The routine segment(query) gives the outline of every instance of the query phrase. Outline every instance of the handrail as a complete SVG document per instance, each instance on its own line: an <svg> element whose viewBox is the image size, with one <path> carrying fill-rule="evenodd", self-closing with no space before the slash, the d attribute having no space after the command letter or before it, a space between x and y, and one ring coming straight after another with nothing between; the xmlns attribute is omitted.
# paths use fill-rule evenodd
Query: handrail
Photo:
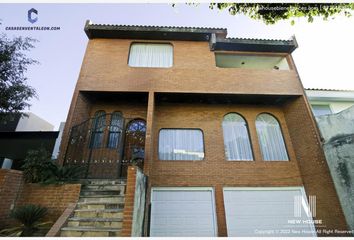
<svg viewBox="0 0 354 240"><path fill-rule="evenodd" d="M69 218L72 214L75 209L76 205L76 203L69 203L67 207L62 214L57 220L48 232L45 237L55 237L59 235L60 233L61 228L67 223Z"/></svg>

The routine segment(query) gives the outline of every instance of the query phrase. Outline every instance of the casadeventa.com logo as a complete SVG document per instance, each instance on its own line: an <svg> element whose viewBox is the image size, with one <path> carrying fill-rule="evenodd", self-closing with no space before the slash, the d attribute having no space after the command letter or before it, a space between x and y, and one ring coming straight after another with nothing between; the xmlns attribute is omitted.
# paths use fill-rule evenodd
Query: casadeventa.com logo
<svg viewBox="0 0 354 240"><path fill-rule="evenodd" d="M5 30L10 31L55 31L60 30L60 27L58 26L38 26L37 24L39 21L40 15L39 17L39 12L37 9L33 8L32 8L27 11L27 21L32 24L34 24L35 25L25 26L7 26L6 25ZM43 22L43 18L41 18L41 22Z"/></svg>
<svg viewBox="0 0 354 240"><path fill-rule="evenodd" d="M28 21L33 24L33 23L37 22L38 18L38 11L36 9L32 8L29 10L28 11Z"/></svg>

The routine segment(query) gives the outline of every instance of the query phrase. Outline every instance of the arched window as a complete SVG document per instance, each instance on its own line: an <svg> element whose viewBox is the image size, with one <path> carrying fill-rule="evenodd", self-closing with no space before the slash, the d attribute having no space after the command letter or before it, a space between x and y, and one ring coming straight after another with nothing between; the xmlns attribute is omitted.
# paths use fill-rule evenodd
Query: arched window
<svg viewBox="0 0 354 240"><path fill-rule="evenodd" d="M225 153L227 160L253 160L252 151L248 131L247 124L243 117L238 114L234 113L229 113L224 117L222 125L223 131L224 141Z"/></svg>
<svg viewBox="0 0 354 240"><path fill-rule="evenodd" d="M144 155L145 151L144 152L145 144L146 124L145 120L140 119L137 119L130 121L127 126L125 133L125 159L130 160L136 158L140 159L144 159Z"/></svg>
<svg viewBox="0 0 354 240"><path fill-rule="evenodd" d="M91 137L90 146L92 148L98 148L102 146L103 141L104 131L106 123L106 112L101 110L96 112L93 120L91 129L92 133Z"/></svg>
<svg viewBox="0 0 354 240"><path fill-rule="evenodd" d="M271 115L266 113L262 113L257 116L256 121L256 125L257 133L262 154L264 160L271 161L288 160L288 157L284 141L279 123L276 118Z"/></svg>
<svg viewBox="0 0 354 240"><path fill-rule="evenodd" d="M111 119L109 127L109 131L108 138L107 147L110 148L117 148L121 137L123 126L123 120L122 113L117 111L111 114Z"/></svg>

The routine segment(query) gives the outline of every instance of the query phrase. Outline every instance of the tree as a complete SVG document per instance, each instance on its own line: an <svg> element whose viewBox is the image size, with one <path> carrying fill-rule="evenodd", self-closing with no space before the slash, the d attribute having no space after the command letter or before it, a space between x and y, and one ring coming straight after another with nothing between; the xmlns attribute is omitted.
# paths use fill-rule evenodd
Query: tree
<svg viewBox="0 0 354 240"><path fill-rule="evenodd" d="M23 110L30 107L29 100L32 98L37 96L35 89L27 84L27 78L25 77L25 73L29 65L38 63L38 62L26 56L25 52L35 47L33 43L37 41L31 38L16 37L11 40L4 34L0 34L0 111L0 120L7 120L8 116L19 115L24 115Z"/></svg>
<svg viewBox="0 0 354 240"><path fill-rule="evenodd" d="M325 21L330 17L334 18L336 16L340 14L344 14L345 16L350 17L351 13L354 9L354 3L345 3L341 4L335 3L210 3L209 6L210 9L227 10L232 15L240 14L244 14L249 17L253 19L261 20L267 24L273 24L281 20L285 20L292 19L291 24L295 24L294 18L301 17L307 18L308 22L313 22L314 17L322 17Z"/></svg>

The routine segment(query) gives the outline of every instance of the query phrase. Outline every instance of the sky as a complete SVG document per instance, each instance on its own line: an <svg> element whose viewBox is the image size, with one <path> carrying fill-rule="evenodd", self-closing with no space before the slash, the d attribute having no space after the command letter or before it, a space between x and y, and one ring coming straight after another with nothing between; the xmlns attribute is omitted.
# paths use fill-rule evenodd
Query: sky
<svg viewBox="0 0 354 240"><path fill-rule="evenodd" d="M290 39L292 35L296 36L299 46L293 53L294 60L305 88L325 88L354 90L353 64L354 48L354 17L348 18L341 16L337 17L333 20L324 21L316 17L313 23L309 23L304 19L296 19L293 26L287 21L282 21L274 25L267 25L261 21L251 19L245 15L230 16L227 11L210 10L205 3L198 6L190 6L183 4L178 4L174 8L170 4L154 3L147 4L139 3L128 4L120 3L118 4L0 4L0 18L3 22L0 26L0 32L11 38L15 36L28 36L37 39L36 47L27 54L41 63L31 66L27 73L28 83L36 89L38 94L38 99L32 99L30 111L51 123L58 129L60 123L66 120L75 85L77 80L88 40L83 30L85 22L89 18L93 23L110 24L141 25L172 26L210 27L220 27L228 29L228 37L238 37L276 39ZM51 26L60 27L59 31L22 31L4 30L8 26ZM27 21L27 11L34 7L38 12L38 21L32 24Z"/></svg>

